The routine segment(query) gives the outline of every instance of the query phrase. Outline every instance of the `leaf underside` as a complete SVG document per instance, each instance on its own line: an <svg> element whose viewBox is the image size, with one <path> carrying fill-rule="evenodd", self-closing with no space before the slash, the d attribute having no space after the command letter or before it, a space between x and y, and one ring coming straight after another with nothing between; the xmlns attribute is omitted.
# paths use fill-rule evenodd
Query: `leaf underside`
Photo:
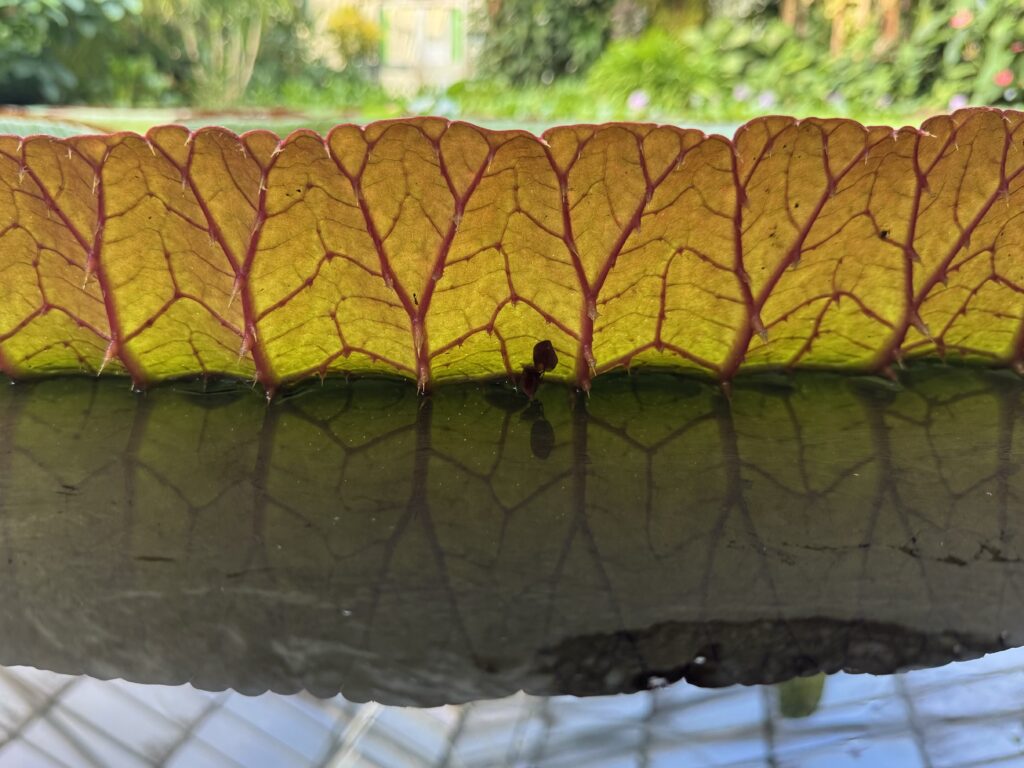
<svg viewBox="0 0 1024 768"><path fill-rule="evenodd" d="M557 127L539 137L429 117L336 127L325 137L303 130L282 139L271 133L160 126L140 135L0 137L0 368L10 377L80 371L128 374L137 385L183 375L226 375L256 379L268 390L318 374L396 374L416 380L423 389L441 381L519 375L538 341L550 340L561 364L546 376L588 388L593 376L621 367L646 366L702 373L725 382L743 370L796 367L878 371L913 357L953 356L973 363L1020 366L1024 353L1023 113L980 108L928 119L920 128L865 127L854 121L765 117L742 126L732 141L695 130L640 124Z"/></svg>

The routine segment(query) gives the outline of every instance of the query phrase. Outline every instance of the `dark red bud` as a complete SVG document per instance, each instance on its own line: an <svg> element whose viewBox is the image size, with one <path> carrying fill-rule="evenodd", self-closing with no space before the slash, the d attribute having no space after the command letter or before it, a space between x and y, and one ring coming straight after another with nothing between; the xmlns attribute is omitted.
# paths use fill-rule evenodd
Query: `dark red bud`
<svg viewBox="0 0 1024 768"><path fill-rule="evenodd" d="M558 360L557 355L550 341L545 339L535 345L533 351L533 362L538 372L542 373L554 369L557 365Z"/></svg>

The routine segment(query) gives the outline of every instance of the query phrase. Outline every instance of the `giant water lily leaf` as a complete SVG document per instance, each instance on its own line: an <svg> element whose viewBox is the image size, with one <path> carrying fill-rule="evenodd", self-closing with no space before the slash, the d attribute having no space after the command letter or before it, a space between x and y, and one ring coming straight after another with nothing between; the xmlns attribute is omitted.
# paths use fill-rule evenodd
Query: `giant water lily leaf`
<svg viewBox="0 0 1024 768"><path fill-rule="evenodd" d="M258 379L268 390L318 373L400 374L427 388L433 381L515 375L529 362L534 344L549 340L563 364L547 374L588 388L594 375L629 365L697 371L725 381L745 369L807 367L878 371L911 356L951 356L991 364L1020 364L1024 355L1023 114L975 108L930 119L920 129L865 127L853 121L766 117L741 126L733 140L671 127L634 124L556 127L539 136L426 118L340 126L325 136L302 130L282 140L270 133L159 127L145 135L0 138L0 367L12 377L60 371L115 371L129 374L138 384L188 374L227 374Z"/></svg>
<svg viewBox="0 0 1024 768"><path fill-rule="evenodd" d="M728 404L712 384L659 376L599 378L589 399L548 384L533 405L501 385L443 386L426 401L401 382L316 385L268 406L245 386L218 393L163 386L141 398L126 397L119 382L53 379L0 390L0 661L97 676L254 692L307 690L389 703L430 704L499 696L524 688L535 693L611 693L682 677L697 684L768 683L818 671L883 671L942 663L1024 643L1024 484L1023 383L1007 372L910 367L902 391L862 377L802 372L781 382L740 382Z"/></svg>

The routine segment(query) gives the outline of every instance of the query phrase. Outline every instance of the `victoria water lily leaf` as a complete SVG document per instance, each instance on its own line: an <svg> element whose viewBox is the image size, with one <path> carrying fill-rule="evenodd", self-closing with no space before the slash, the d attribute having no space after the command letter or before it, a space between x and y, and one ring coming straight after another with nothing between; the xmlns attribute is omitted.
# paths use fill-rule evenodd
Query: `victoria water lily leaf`
<svg viewBox="0 0 1024 768"><path fill-rule="evenodd" d="M910 365L901 391L860 386L852 377L801 371L788 389L737 384L729 406L713 384L675 377L600 377L589 400L557 384L543 384L532 404L495 383L441 387L427 400L401 381L328 382L269 405L246 386L204 394L198 384L163 386L141 398L126 397L118 381L63 378L0 389L0 663L158 683L190 682L207 689L309 691L396 704L434 704L500 696L515 692L596 694L639 689L682 678L703 686L768 682L841 669L876 673L939 664L1024 643L1023 382L1002 372ZM789 711L796 713L814 703L806 690Z"/></svg>
<svg viewBox="0 0 1024 768"><path fill-rule="evenodd" d="M431 117L336 127L325 136L301 130L283 140L264 130L237 136L223 129L154 128L146 135L0 138L0 366L10 376L72 371L126 372L139 384L190 373L255 377L271 392L283 383L324 374L400 374L426 388L436 381L520 375L544 342L561 365L545 374L589 389L593 376L619 367L642 366L697 372L728 382L741 369L806 367L878 371L912 356L952 356L983 364L1020 365L1024 356L1024 192L1024 113L974 108L927 120L920 129L865 127L853 121L765 117L741 126L733 140L672 127L637 124L559 127L537 137L521 131L493 131Z"/></svg>

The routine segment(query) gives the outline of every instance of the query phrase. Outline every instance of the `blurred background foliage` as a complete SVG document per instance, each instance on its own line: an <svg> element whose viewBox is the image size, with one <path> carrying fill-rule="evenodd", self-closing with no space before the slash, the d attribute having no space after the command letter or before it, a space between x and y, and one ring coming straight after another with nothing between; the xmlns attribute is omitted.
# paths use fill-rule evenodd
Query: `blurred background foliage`
<svg viewBox="0 0 1024 768"><path fill-rule="evenodd" d="M599 59L607 44L611 29L611 14L615 0L562 0L558 2L531 0L502 0L490 5L486 16L478 21L484 30L485 40L480 63L480 74L519 85L537 83L550 85L555 79L584 72Z"/></svg>
<svg viewBox="0 0 1024 768"><path fill-rule="evenodd" d="M9 104L85 104L222 110L238 107L322 110L368 116L421 112L503 120L622 119L733 121L768 112L889 118L976 104L1021 105L1024 80L1024 2L1017 0L247 0L0 0L0 101ZM423 11L411 22L402 27L403 14ZM435 70L441 43L448 58Z"/></svg>

